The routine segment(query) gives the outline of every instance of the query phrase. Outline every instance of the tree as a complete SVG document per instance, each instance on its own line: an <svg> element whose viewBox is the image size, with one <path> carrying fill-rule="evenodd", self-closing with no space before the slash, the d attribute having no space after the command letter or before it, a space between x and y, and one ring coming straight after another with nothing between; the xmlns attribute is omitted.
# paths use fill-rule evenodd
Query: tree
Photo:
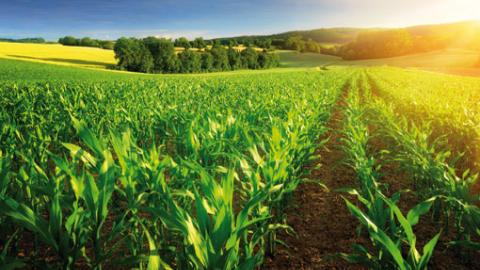
<svg viewBox="0 0 480 270"><path fill-rule="evenodd" d="M258 57L257 53L253 47L249 46L241 52L241 56L242 66L249 69L254 69L258 68Z"/></svg>
<svg viewBox="0 0 480 270"><path fill-rule="evenodd" d="M62 38L60 38L58 42L63 45L70 46L75 46L79 45L79 41L74 37L72 36L66 36Z"/></svg>
<svg viewBox="0 0 480 270"><path fill-rule="evenodd" d="M301 52L305 50L305 42L298 36L294 36L296 37L289 37L285 42L285 49L300 51Z"/></svg>
<svg viewBox="0 0 480 270"><path fill-rule="evenodd" d="M213 57L213 69L217 71L230 70L228 57L227 53L227 50L219 43L215 43L210 51Z"/></svg>
<svg viewBox="0 0 480 270"><path fill-rule="evenodd" d="M233 38L229 40L229 44L228 45L232 47L238 46L238 43L236 39L234 38Z"/></svg>
<svg viewBox="0 0 480 270"><path fill-rule="evenodd" d="M202 63L201 62L201 58L200 54L187 49L179 54L178 56L180 67L180 72L183 73L191 73L200 72L201 70Z"/></svg>
<svg viewBox="0 0 480 270"><path fill-rule="evenodd" d="M319 44L311 39L310 39L306 42L305 43L305 47L304 49L306 52L319 53L321 52L321 49L320 44Z"/></svg>
<svg viewBox="0 0 480 270"><path fill-rule="evenodd" d="M130 71L144 72L147 73L153 71L154 63L152 55L141 40L130 38L124 38L124 37L117 40L114 47L115 56L118 61L118 66L123 69Z"/></svg>
<svg viewBox="0 0 480 270"><path fill-rule="evenodd" d="M231 46L230 46L227 51L227 54L229 65L232 71L233 70L239 69L242 67L242 63L240 55L240 53L235 49Z"/></svg>
<svg viewBox="0 0 480 270"><path fill-rule="evenodd" d="M85 37L80 40L80 46L91 47L100 47L100 45L98 41L90 38L89 37Z"/></svg>
<svg viewBox="0 0 480 270"><path fill-rule="evenodd" d="M205 40L205 44L207 48L207 46L212 46L213 45L213 41L211 40Z"/></svg>
<svg viewBox="0 0 480 270"><path fill-rule="evenodd" d="M258 54L258 66L263 69L271 68L273 67L277 67L279 64L278 57L279 56L274 53L268 53L268 51L264 49L261 53Z"/></svg>
<svg viewBox="0 0 480 270"><path fill-rule="evenodd" d="M178 71L178 64L177 57L175 53L175 49L174 44L170 39L162 38L150 37L142 39L145 46L150 52L153 58L154 62L154 71L161 73L173 73Z"/></svg>
<svg viewBox="0 0 480 270"><path fill-rule="evenodd" d="M260 48L267 49L269 49L270 48L272 44L272 40L270 39L259 39L255 40L255 45Z"/></svg>
<svg viewBox="0 0 480 270"><path fill-rule="evenodd" d="M100 45L101 48L106 49L112 50L114 48L114 44L116 44L112 41L99 41Z"/></svg>
<svg viewBox="0 0 480 270"><path fill-rule="evenodd" d="M254 43L252 39L250 38L247 38L243 39L241 43L246 47L250 47L250 46L254 45Z"/></svg>
<svg viewBox="0 0 480 270"><path fill-rule="evenodd" d="M181 38L176 39L174 43L175 47L184 47L182 48L187 49L191 48L191 47L190 43L188 39L184 37L179 37Z"/></svg>
<svg viewBox="0 0 480 270"><path fill-rule="evenodd" d="M413 52L415 49L414 44L414 40L411 35L407 30L384 30L382 31L369 31L360 33L356 40L345 45L340 48L339 53L344 59L362 59L379 58L399 56Z"/></svg>
<svg viewBox="0 0 480 270"><path fill-rule="evenodd" d="M201 67L202 71L208 72L213 71L213 57L210 51L206 51L202 53L201 58Z"/></svg>
<svg viewBox="0 0 480 270"><path fill-rule="evenodd" d="M194 48L203 49L206 47L206 44L203 38L201 37L197 37L197 39L196 37L192 43L192 45Z"/></svg>
<svg viewBox="0 0 480 270"><path fill-rule="evenodd" d="M120 69L131 71L150 73L156 72L161 73L188 73L231 70L246 68L252 69L273 67L278 65L278 59L276 54L270 53L265 48L260 54L252 47L247 47L244 51L240 52L231 46L227 49L217 40L210 50L198 51L186 49L177 55L175 51L174 43L169 39L152 37L148 37L143 39L127 38L124 37L117 40L114 44L113 49ZM105 43L98 41L102 47Z"/></svg>

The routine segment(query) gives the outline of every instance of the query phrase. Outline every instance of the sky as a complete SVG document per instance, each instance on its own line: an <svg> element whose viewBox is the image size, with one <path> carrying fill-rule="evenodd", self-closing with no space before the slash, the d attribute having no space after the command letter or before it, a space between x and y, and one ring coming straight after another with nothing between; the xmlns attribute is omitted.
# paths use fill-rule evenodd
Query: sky
<svg viewBox="0 0 480 270"><path fill-rule="evenodd" d="M480 20L480 0L264 0L216 0L139 0L133 1L119 0L0 0L0 37L14 38L35 37L42 37L48 40L55 40L62 36L71 35L78 37L87 36L102 39L115 39L122 36L136 37L159 36L175 38L182 36L189 38L200 36L208 38L256 34L269 34L295 30L303 30L328 27L396 27L468 20Z"/></svg>

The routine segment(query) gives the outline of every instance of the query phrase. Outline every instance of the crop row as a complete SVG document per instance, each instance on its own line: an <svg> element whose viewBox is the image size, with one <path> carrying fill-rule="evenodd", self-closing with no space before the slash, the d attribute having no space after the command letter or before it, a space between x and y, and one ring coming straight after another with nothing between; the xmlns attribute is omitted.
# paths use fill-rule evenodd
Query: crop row
<svg viewBox="0 0 480 270"><path fill-rule="evenodd" d="M0 119L3 124L0 136L0 238L4 246L0 258L1 263L11 268L28 265L65 268L86 267L100 269L108 265L154 269L253 269L262 263L264 256L274 253L277 230L289 230L284 212L289 196L306 174L303 166L314 159L319 137L326 131L325 123L348 75L345 71L326 73L294 73L289 75L235 76L228 78L173 78L162 80L127 81L96 83L5 84L1 86Z"/></svg>
<svg viewBox="0 0 480 270"><path fill-rule="evenodd" d="M346 200L349 210L360 222L362 228L366 230L372 245L368 247L355 245L353 254L342 254L343 258L351 262L364 264L373 269L425 269L439 240L442 244L441 249L452 248L465 259L474 260L473 254L479 250L480 229L480 217L479 198L473 189L478 177L469 170L461 171L454 162L461 157L448 149L449 143L432 131L432 125L428 120L410 119L411 115L398 110L396 99L390 99L388 103L385 98L376 95L387 90L379 88L379 84L372 84L371 75L361 74L352 83L351 92L347 99L343 144L348 157L348 162L357 173L358 183L357 188L344 190L357 197L358 204ZM423 248L423 254L416 249L417 237L413 230L414 226L425 226L425 221L438 232ZM388 162L398 164L397 178L389 179L392 174L383 175L381 165ZM416 205L410 206L400 200L401 195L408 192L416 196ZM399 179L410 188L403 190L391 190L391 184ZM370 130L374 131L375 140L382 140L387 144L371 144ZM419 222L422 214L430 217ZM382 159L378 161L373 157L380 154ZM377 92L372 95L372 90Z"/></svg>

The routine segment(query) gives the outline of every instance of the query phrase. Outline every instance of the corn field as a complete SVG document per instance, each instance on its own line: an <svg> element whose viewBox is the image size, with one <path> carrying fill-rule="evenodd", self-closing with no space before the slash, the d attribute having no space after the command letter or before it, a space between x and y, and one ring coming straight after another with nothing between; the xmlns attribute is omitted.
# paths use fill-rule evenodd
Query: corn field
<svg viewBox="0 0 480 270"><path fill-rule="evenodd" d="M480 99L479 80L387 68L338 68L326 71L304 70L283 72L231 74L219 76L193 76L131 77L115 74L90 80L87 71L78 79L41 80L39 75L48 72L25 65L27 71L33 70L31 80L25 70L0 81L0 264L3 269L102 269L110 267L122 269L259 269L266 257L274 257L279 245L285 245L280 235L294 232L287 220L293 197L298 186L307 181L322 185L322 179L308 179L311 170L323 170L315 166L322 158L318 153L328 139L329 125L333 111L340 111L342 125L339 146L347 158L343 161L355 172L355 186L329 191L343 194L346 208L358 222L358 232L370 241L367 245L355 244L349 253L338 253L335 258L371 269L425 269L443 247L453 249L467 261L474 260L480 249L480 221L479 194L475 193L479 158L478 154ZM385 172L392 163L397 166L406 189L395 189L396 185ZM416 232L428 221L435 228L428 235ZM406 194L413 199L404 204Z"/></svg>

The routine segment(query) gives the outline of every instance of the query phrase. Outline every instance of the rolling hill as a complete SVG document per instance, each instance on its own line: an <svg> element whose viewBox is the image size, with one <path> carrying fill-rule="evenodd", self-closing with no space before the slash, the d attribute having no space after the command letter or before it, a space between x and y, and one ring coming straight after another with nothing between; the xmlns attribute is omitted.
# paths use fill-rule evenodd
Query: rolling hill
<svg viewBox="0 0 480 270"><path fill-rule="evenodd" d="M459 22L440 24L411 26L404 28L356 28L352 27L340 28L325 28L306 30L291 31L269 35L259 35L241 36L225 38L219 38L218 40L240 39L251 38L260 39L285 40L291 37L300 37L305 40L311 39L319 43L336 44L343 44L354 41L359 33L369 31L403 29L410 33L413 37L422 38L448 40L455 47L474 49L480 49L480 21L465 21Z"/></svg>

